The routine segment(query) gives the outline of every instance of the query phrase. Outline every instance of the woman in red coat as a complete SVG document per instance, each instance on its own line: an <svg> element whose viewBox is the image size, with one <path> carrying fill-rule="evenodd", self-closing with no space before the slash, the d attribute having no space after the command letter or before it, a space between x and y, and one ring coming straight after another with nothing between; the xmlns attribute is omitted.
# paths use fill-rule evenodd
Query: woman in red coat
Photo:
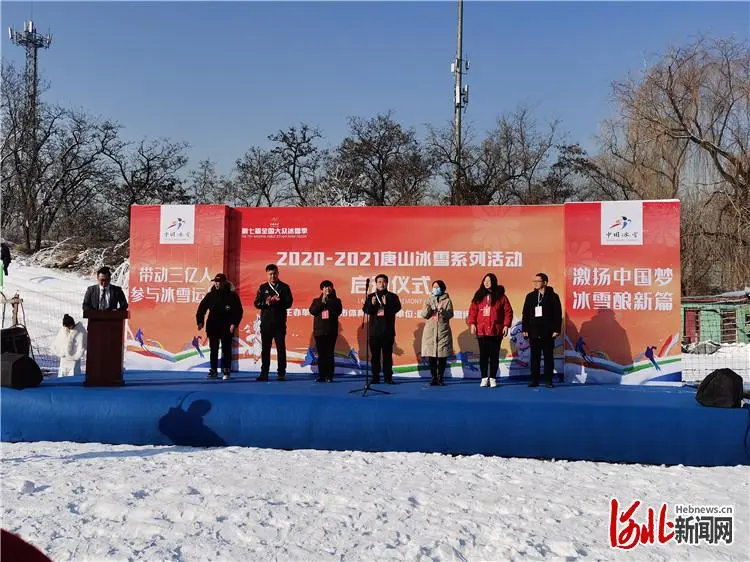
<svg viewBox="0 0 750 562"><path fill-rule="evenodd" d="M505 294L504 286L498 284L497 276L489 272L483 279L481 286L476 292L470 306L468 318L471 334L477 336L480 350L480 366L481 380L480 387L497 387L496 376L498 371L500 348L502 337L506 336L512 323L513 313L511 305Z"/></svg>

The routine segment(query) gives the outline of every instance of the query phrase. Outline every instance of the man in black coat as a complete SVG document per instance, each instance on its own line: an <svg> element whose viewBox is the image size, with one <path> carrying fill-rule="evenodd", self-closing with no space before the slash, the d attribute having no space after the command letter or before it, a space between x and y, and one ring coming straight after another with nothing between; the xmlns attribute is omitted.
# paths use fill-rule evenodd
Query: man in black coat
<svg viewBox="0 0 750 562"><path fill-rule="evenodd" d="M3 241L0 245L0 261L2 262L3 272L5 276L8 276L8 266L12 260L9 246Z"/></svg>
<svg viewBox="0 0 750 562"><path fill-rule="evenodd" d="M111 276L111 271L107 266L100 268L97 272L97 276L98 284L87 287L82 306L84 315L91 310L126 310L129 304L121 287L110 284Z"/></svg>
<svg viewBox="0 0 750 562"><path fill-rule="evenodd" d="M243 309L240 298L223 273L218 273L213 280L213 287L204 297L199 305L196 315L198 331L203 329L206 312L210 313L206 324L206 333L209 339L210 353L210 367L208 378L215 379L217 375L219 346L221 346L223 380L229 380L232 361L232 343L235 330L243 318Z"/></svg>
<svg viewBox="0 0 750 562"><path fill-rule="evenodd" d="M342 312L342 301L337 297L332 281L326 280L320 283L321 296L314 299L309 309L310 314L314 317L313 324L313 334L315 339L318 356L318 375L317 382L332 382L335 370L335 349L339 327L339 317Z"/></svg>
<svg viewBox="0 0 750 562"><path fill-rule="evenodd" d="M524 336L529 339L531 356L530 365L532 379L528 386L533 387L539 386L540 366L541 355L544 357L544 364L545 386L552 387L552 381L554 369L554 352L555 338L560 334L563 320L561 303L559 297L548 284L548 276L544 273L538 273L534 281L535 289L526 296L523 308L522 319L522 329Z"/></svg>
<svg viewBox="0 0 750 562"><path fill-rule="evenodd" d="M262 348L261 357L262 361L261 373L257 378L260 382L269 380L271 348L273 342L275 342L277 351L277 370L278 380L284 381L286 372L286 352L285 341L287 322L287 310L293 305L293 298L290 286L279 280L279 270L275 264L268 264L266 268L268 282L261 284L258 289L254 303L255 307L261 311L261 334Z"/></svg>
<svg viewBox="0 0 750 562"><path fill-rule="evenodd" d="M395 321L396 315L402 308L399 297L394 293L387 291L388 277L382 273L375 278L376 292L367 295L362 311L369 315L369 345L371 353L372 379L372 384L380 384L381 356L382 353L382 370L386 384L393 384L393 348L395 340Z"/></svg>

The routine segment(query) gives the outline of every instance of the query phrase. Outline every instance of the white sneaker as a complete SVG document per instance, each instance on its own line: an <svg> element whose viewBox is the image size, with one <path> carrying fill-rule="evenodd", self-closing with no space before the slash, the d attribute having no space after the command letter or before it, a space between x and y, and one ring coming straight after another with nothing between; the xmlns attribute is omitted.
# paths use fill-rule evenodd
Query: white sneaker
<svg viewBox="0 0 750 562"><path fill-rule="evenodd" d="M490 378L489 381L489 385L491 388L495 388L497 385L496 379L494 378Z"/></svg>
<svg viewBox="0 0 750 562"><path fill-rule="evenodd" d="M488 387L489 385L489 378L482 378L480 383L480 387Z"/></svg>

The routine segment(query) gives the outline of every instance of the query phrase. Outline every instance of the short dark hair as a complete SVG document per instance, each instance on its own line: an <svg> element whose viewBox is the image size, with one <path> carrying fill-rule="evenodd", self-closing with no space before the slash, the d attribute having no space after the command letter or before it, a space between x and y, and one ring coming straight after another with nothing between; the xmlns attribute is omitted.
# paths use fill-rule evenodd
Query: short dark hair
<svg viewBox="0 0 750 562"><path fill-rule="evenodd" d="M376 283L377 281L377 280L381 278L384 279L386 284L387 284L389 280L387 275L383 274L378 274L375 278Z"/></svg>
<svg viewBox="0 0 750 562"><path fill-rule="evenodd" d="M443 293L447 292L446 291L446 285L444 281L442 280L436 280L432 282L434 283L432 284L437 284L440 288Z"/></svg>
<svg viewBox="0 0 750 562"><path fill-rule="evenodd" d="M333 288L334 287L333 283L329 280L325 280L320 283L320 288L321 290L325 288L325 287L329 287Z"/></svg>
<svg viewBox="0 0 750 562"><path fill-rule="evenodd" d="M278 268L276 264L268 264L265 269L266 272L273 271L274 271L278 272Z"/></svg>
<svg viewBox="0 0 750 562"><path fill-rule="evenodd" d="M541 278L542 280L545 284L548 283L549 278L548 278L547 274L543 273L537 273L536 276Z"/></svg>
<svg viewBox="0 0 750 562"><path fill-rule="evenodd" d="M102 266L97 272L97 276L101 274L105 275L106 276L111 276L111 271L109 267L107 266Z"/></svg>
<svg viewBox="0 0 750 562"><path fill-rule="evenodd" d="M69 327L71 328L75 326L75 321L70 315L66 314L63 316L62 325L65 327Z"/></svg>

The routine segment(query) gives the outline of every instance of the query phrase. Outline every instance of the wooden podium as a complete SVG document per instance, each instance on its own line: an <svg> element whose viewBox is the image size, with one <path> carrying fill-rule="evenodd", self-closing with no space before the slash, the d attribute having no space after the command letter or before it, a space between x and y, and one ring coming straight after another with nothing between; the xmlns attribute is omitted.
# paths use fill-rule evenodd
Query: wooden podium
<svg viewBox="0 0 750 562"><path fill-rule="evenodd" d="M103 310L93 309L83 313L88 320L88 342L86 360L86 368L84 386L98 387L123 386L125 320L129 317L128 310Z"/></svg>

